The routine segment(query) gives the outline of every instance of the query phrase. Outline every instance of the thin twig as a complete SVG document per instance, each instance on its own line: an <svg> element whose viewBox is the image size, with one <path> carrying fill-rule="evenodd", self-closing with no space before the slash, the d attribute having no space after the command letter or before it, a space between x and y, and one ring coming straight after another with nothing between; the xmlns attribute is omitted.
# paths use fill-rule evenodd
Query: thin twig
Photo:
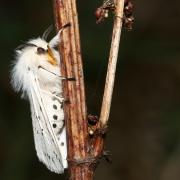
<svg viewBox="0 0 180 180"><path fill-rule="evenodd" d="M113 29L112 40L110 52L109 61L106 78L106 82L104 92L103 100L101 110L100 118L99 122L98 127L100 133L96 137L93 142L94 156L97 157L102 156L104 153L104 135L102 134L106 133L106 130L109 116L111 104L113 90L114 84L115 75L117 60L119 45L120 41L120 37L121 33L123 16L124 4L124 0L116 0L116 8L114 24Z"/></svg>
<svg viewBox="0 0 180 180"><path fill-rule="evenodd" d="M124 4L124 0L116 0L116 8L114 24L113 30L111 47L110 52L109 61L106 78L105 87L104 92L102 105L101 109L100 118L101 127L106 127L109 118L111 103L112 99L112 95L114 86L114 81L115 77L116 67L118 57L118 53L120 40L122 26L123 14Z"/></svg>

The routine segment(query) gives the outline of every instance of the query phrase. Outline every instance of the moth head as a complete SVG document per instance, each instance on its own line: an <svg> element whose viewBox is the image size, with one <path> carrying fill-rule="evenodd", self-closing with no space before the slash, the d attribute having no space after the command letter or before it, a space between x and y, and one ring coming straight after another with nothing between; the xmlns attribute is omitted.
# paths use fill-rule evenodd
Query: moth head
<svg viewBox="0 0 180 180"><path fill-rule="evenodd" d="M54 55L52 48L49 46L48 41L47 43L44 39L40 38L36 38L38 39L33 39L27 42L22 44L16 48L16 51L19 55L23 55L23 53L27 53L33 55L30 57L33 57L37 59L38 60L40 59L48 61L51 65L57 65L57 60Z"/></svg>
<svg viewBox="0 0 180 180"><path fill-rule="evenodd" d="M67 25L62 26L62 27L56 35L56 36L52 38L48 43L46 39L52 28L52 26L49 27L43 34L42 38L38 37L40 38L30 40L27 42L22 44L16 48L16 50L17 54L21 55L23 53L28 51L39 57L45 57L44 59L48 61L51 65L57 65L58 63L58 62L54 54L55 50L56 52L55 47L59 44L60 40L60 34L64 28L71 26L70 25L70 23L65 24Z"/></svg>

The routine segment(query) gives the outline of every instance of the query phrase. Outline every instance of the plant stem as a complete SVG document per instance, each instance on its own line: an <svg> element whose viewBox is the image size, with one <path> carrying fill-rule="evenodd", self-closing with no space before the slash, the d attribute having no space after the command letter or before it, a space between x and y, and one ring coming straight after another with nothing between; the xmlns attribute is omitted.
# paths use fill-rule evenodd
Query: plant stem
<svg viewBox="0 0 180 180"><path fill-rule="evenodd" d="M107 74L103 100L101 112L100 119L97 125L97 132L91 138L88 132L88 128L86 108L84 86L83 68L82 64L80 44L78 17L76 7L76 0L54 0L54 7L56 27L58 31L64 24L70 23L71 27L67 29L62 32L60 47L61 63L61 72L64 77L75 77L76 81L63 81L63 93L65 98L70 102L64 105L65 116L67 136L68 154L68 167L71 180L92 180L94 176L95 168L103 154L104 142L104 138L102 130L106 127L108 120L113 90L116 67L118 52L122 23L124 0L117 0L116 9L116 13L113 30L112 41L110 53L108 69Z"/></svg>
<svg viewBox="0 0 180 180"><path fill-rule="evenodd" d="M112 36L111 48L110 51L109 60L106 78L105 87L104 92L102 105L101 109L100 118L101 127L106 127L109 117L111 104L113 91L116 68L118 56L118 52L119 48L120 40L122 25L123 14L124 6L124 0L116 0L116 8L114 24Z"/></svg>
<svg viewBox="0 0 180 180"><path fill-rule="evenodd" d="M86 161L88 154L87 147L88 149L88 143L87 139L89 138L87 127L87 119L85 99L84 85L84 81L81 55L80 44L78 18L76 8L76 4L75 0L54 0L54 8L56 25L57 29L66 24L69 23L71 24L70 28L63 31L62 33L60 46L61 62L61 72L64 77L75 77L75 81L63 81L63 89L64 97L70 102L64 105L67 135L68 155L68 167L71 180L88 180L92 179L93 172L89 167Z"/></svg>

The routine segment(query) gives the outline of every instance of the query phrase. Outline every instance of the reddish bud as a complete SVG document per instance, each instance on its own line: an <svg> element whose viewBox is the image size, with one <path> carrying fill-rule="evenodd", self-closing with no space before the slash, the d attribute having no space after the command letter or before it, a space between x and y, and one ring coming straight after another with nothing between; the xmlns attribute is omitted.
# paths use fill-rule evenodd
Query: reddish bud
<svg viewBox="0 0 180 180"><path fill-rule="evenodd" d="M95 12L96 21L97 20L99 20L100 19L102 15L102 10L103 12L102 8L97 8Z"/></svg>

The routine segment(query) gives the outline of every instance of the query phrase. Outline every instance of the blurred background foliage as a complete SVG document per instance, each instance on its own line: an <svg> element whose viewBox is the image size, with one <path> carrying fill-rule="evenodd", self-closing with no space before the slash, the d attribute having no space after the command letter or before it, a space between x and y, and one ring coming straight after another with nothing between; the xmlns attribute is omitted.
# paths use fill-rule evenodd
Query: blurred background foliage
<svg viewBox="0 0 180 180"><path fill-rule="evenodd" d="M180 178L180 64L180 1L154 0L148 1L138 0L134 0L135 8L135 24L132 32L123 31L122 33L118 65L109 126L109 131L106 143L106 149L111 151L112 155L113 163L109 164L104 161L100 164L97 170L95 179L102 180L179 180ZM1 45L0 78L0 135L1 139L0 144L0 180L34 180L67 179L67 173L64 175L57 175L48 171L37 159L34 147L30 111L28 102L20 99L19 95L15 94L10 85L10 79L9 74L14 57L14 50L21 42L40 35L49 25L54 23L53 15L52 0L25 0L27 1L19 0L14 1L8 0L0 0L0 18L1 22L0 35ZM94 12L97 7L101 5L102 0L88 0L90 1L77 0L79 16L82 50L88 107L88 112L98 115L101 103L106 68L111 38L112 25L113 19L112 15L106 21L97 26L95 22Z"/></svg>

